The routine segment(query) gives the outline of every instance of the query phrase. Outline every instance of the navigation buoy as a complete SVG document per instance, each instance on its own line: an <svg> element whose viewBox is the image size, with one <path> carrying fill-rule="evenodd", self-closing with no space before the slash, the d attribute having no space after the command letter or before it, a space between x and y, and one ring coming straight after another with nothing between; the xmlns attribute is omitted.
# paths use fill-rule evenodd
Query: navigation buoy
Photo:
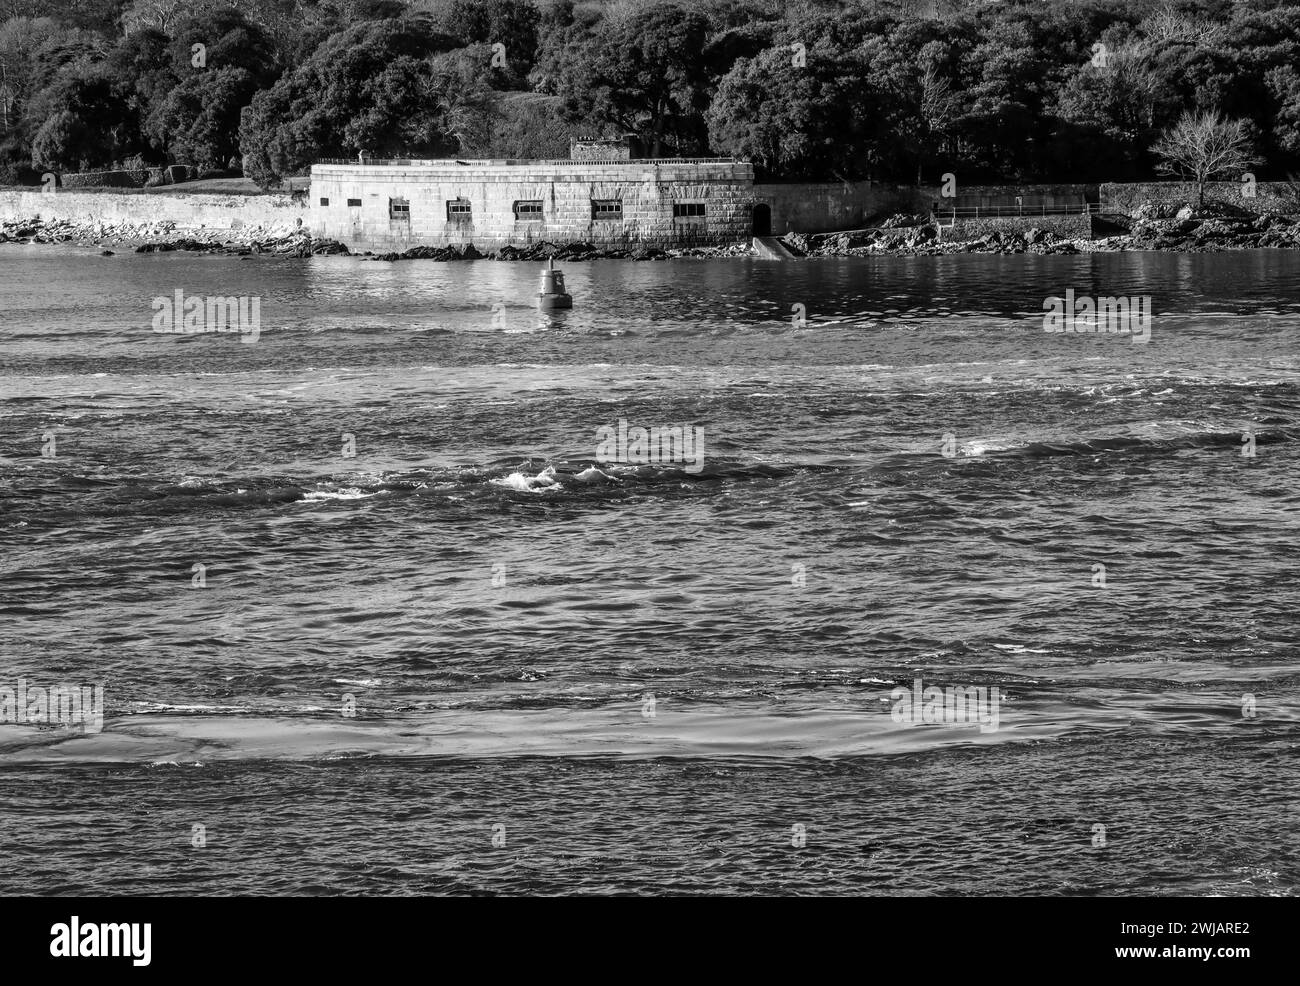
<svg viewBox="0 0 1300 986"><path fill-rule="evenodd" d="M548 264L548 268L543 270L541 280L541 289L538 295L539 307L544 310L553 309L570 309L573 304L571 295L566 293L563 273L554 269L554 260L551 256Z"/></svg>

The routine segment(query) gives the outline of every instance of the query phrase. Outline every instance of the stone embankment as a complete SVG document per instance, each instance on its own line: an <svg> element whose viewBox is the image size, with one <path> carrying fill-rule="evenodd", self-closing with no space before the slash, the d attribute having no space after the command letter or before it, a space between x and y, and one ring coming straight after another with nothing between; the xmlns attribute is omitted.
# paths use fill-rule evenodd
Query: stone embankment
<svg viewBox="0 0 1300 986"><path fill-rule="evenodd" d="M329 241L315 241L305 230L296 229L291 232L259 226L232 229L188 228L170 220L144 223L83 221L32 218L0 221L0 242L41 243L62 243L84 247L113 247L133 249L137 252L168 252L177 250L244 255L271 253L298 256L326 253L347 253L346 247Z"/></svg>
<svg viewBox="0 0 1300 986"><path fill-rule="evenodd" d="M1093 220L1100 236L1064 236L1059 228L1041 228L1027 217L1020 228L1005 226L960 239L924 216L903 214L892 217L877 227L822 234L788 233L780 240L798 256L819 257L888 255L917 256L968 253L1019 254L1067 254L1151 250L1193 253L1248 249L1300 249L1300 214L1255 213L1215 201L1200 205L1161 202L1142 206L1132 215ZM272 224L209 227L188 225L168 219L137 223L110 219L14 218L0 220L0 243L61 243L113 252L109 247L145 252L191 251L240 255L275 254L297 257L349 253L347 247L335 241L314 239L303 227ZM755 255L750 241L726 245L666 249L652 248L610 249L587 243L554 244L545 241L523 248L508 246L486 253L472 246L416 246L401 252L362 255L377 261L426 260L447 261L481 259L534 261L552 258L562 261L605 259L657 260L681 257L717 258Z"/></svg>
<svg viewBox="0 0 1300 986"><path fill-rule="evenodd" d="M1197 253L1249 249L1300 249L1300 214L1259 214L1220 203L1199 206L1186 203L1159 203L1140 207L1133 218L1119 217L1097 223L1098 227L1114 229L1112 234L1095 237L1071 237L1035 226L1033 219L1024 219L1022 229L998 228L967 239L942 238L938 225L915 216L897 216L876 228L821 234L787 234L782 241L804 256L945 255L962 253L1033 254L1067 254L1145 250Z"/></svg>

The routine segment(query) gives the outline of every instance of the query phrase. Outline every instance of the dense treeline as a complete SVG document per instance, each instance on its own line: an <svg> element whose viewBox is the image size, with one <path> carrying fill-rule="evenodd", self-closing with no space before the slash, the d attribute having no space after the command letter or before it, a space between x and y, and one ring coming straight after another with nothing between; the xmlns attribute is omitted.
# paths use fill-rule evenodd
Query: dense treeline
<svg viewBox="0 0 1300 986"><path fill-rule="evenodd" d="M0 0L0 182L32 181L44 170L85 170L177 162L212 171L242 171L265 185L301 172L319 157L410 156L564 157L573 135L634 133L654 155L727 154L748 157L765 173L785 177L935 181L943 171L961 172L964 182L1121 180L1154 175L1153 144L1187 112L1215 111L1243 125L1264 177L1278 177L1300 166L1300 8L1291 0L741 0L217 0Z"/></svg>

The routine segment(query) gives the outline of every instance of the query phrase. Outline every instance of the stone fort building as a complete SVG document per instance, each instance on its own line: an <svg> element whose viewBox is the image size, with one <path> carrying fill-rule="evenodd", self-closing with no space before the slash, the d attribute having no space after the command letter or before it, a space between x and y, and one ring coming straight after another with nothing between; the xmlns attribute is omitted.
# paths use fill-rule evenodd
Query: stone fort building
<svg viewBox="0 0 1300 986"><path fill-rule="evenodd" d="M587 242L608 249L660 248L723 244L794 231L814 232L855 227L886 205L891 193L871 183L756 184L751 163L728 158L644 158L635 156L632 140L586 140L573 145L569 160L478 160L326 161L312 166L310 228L314 236L341 241L352 250L400 251L410 247L471 244L484 250L547 241L553 243Z"/></svg>

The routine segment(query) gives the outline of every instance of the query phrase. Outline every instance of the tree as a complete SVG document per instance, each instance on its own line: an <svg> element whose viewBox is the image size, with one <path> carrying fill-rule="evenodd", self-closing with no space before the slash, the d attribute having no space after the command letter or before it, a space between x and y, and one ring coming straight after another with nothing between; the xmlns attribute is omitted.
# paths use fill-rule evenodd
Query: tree
<svg viewBox="0 0 1300 986"><path fill-rule="evenodd" d="M503 45L507 71L493 70L493 77L499 89L504 82L511 89L524 88L524 82L533 66L538 45L538 29L542 14L531 0L450 0L438 6L425 9L418 4L415 11L427 18L436 31L456 38L466 47L479 44L487 45L485 63L490 65L493 53L492 45Z"/></svg>
<svg viewBox="0 0 1300 986"><path fill-rule="evenodd" d="M276 55L272 41L264 29L250 21L241 10L226 6L204 8L178 15L170 32L172 62L178 77L184 78L198 71L217 68L243 68L262 85L269 85L276 76ZM194 44L203 44L203 66L194 66Z"/></svg>
<svg viewBox="0 0 1300 986"><path fill-rule="evenodd" d="M465 154L477 154L488 145L498 116L499 95L485 81L483 65L490 61L492 50L488 44L478 44L451 52L437 55L430 62L431 76L429 90L440 116L436 126L437 133L446 140L454 141L456 149Z"/></svg>
<svg viewBox="0 0 1300 986"><path fill-rule="evenodd" d="M882 118L875 138L882 152L900 165L889 169L902 177L904 164L914 162L916 183L921 184L925 165L953 133L962 111L961 96L954 89L952 76L954 59L948 44L934 39L916 46L923 38L909 37L903 32L894 32L886 36L870 39L864 47L864 53L871 61L871 80L881 92Z"/></svg>
<svg viewBox="0 0 1300 986"><path fill-rule="evenodd" d="M173 22L182 12L185 6L184 0L136 0L121 16L121 22L124 33L129 34L138 29L147 28L167 33Z"/></svg>
<svg viewBox="0 0 1300 986"><path fill-rule="evenodd" d="M1033 23L1006 20L984 28L976 45L965 56L963 70L966 77L966 111L957 126L972 147L975 169L1019 179L1033 171L1044 117L1042 110L1045 93L1050 90L1056 57Z"/></svg>
<svg viewBox="0 0 1300 986"><path fill-rule="evenodd" d="M169 159L192 164L201 170L226 169L238 154L238 129L241 111L251 100L256 91L256 81L246 69L235 67L220 67L193 74L183 79L150 115L147 125L150 134L157 146L165 150Z"/></svg>
<svg viewBox="0 0 1300 986"><path fill-rule="evenodd" d="M90 131L80 116L68 110L60 110L46 119L36 134L32 147L32 163L37 169L50 168L61 170L72 170L77 168L81 162L93 152Z"/></svg>
<svg viewBox="0 0 1300 986"><path fill-rule="evenodd" d="M915 141L917 156L917 186L921 185L923 178L923 164L951 130L960 108L960 99L952 92L950 82L940 74L934 64L928 64L923 68L918 84L918 126Z"/></svg>
<svg viewBox="0 0 1300 986"><path fill-rule="evenodd" d="M787 177L849 180L865 175L868 164L863 122L871 115L866 68L852 58L826 58L815 50L807 52L807 66L791 72L791 49L777 46L754 59L741 59L721 81L707 118L710 146L716 151L750 159L765 171Z"/></svg>
<svg viewBox="0 0 1300 986"><path fill-rule="evenodd" d="M374 156L432 156L456 150L456 141L444 127L444 114L453 94L447 81L439 91L432 56L455 49L457 40L437 33L419 19L389 19L363 22L331 36L305 63L256 94L240 116L239 143L246 175L265 187L278 184L282 177L308 167L316 157L355 157L361 149Z"/></svg>
<svg viewBox="0 0 1300 986"><path fill-rule="evenodd" d="M32 101L31 115L42 122L32 142L32 166L63 170L103 167L146 150L138 125L138 119L129 101L127 88L107 63L82 58L60 69L54 81Z"/></svg>
<svg viewBox="0 0 1300 986"><path fill-rule="evenodd" d="M1176 118L1182 104L1181 96L1167 83L1147 56L1144 46L1135 41L1109 40L1099 61L1090 59L1079 64L1056 91L1055 104L1049 111L1056 118L1050 173L1088 181L1129 180L1150 174L1149 147Z"/></svg>
<svg viewBox="0 0 1300 986"><path fill-rule="evenodd" d="M1278 104L1273 129L1273 134L1279 146L1285 151L1293 155L1300 155L1300 73L1290 66L1282 66L1268 72L1267 80L1270 93Z"/></svg>
<svg viewBox="0 0 1300 986"><path fill-rule="evenodd" d="M708 20L700 13L669 2L632 10L616 20L602 21L590 41L580 40L570 44L564 52L557 87L573 117L591 117L623 132L636 133L652 147L652 156L661 156L669 139L680 150L702 144L705 130L703 115L708 105L708 81L704 56L708 35Z"/></svg>
<svg viewBox="0 0 1300 986"><path fill-rule="evenodd" d="M1174 175L1196 181L1199 204L1204 204L1204 183L1216 177L1241 174L1259 161L1254 155L1247 122L1243 120L1227 120L1216 112L1196 114L1186 113L1150 150L1163 161L1156 168L1162 173Z"/></svg>
<svg viewBox="0 0 1300 986"><path fill-rule="evenodd" d="M136 130L146 135L150 134L148 123L150 116L175 91L179 81L168 53L169 38L161 32L151 28L140 28L120 39L107 58L107 63L132 114ZM167 141L155 138L152 142L155 150L161 153Z"/></svg>
<svg viewBox="0 0 1300 986"><path fill-rule="evenodd" d="M36 49L53 37L64 32L51 18L14 17L0 25L0 130L7 134L18 127L22 117L24 103L31 93L36 69L34 55Z"/></svg>
<svg viewBox="0 0 1300 986"><path fill-rule="evenodd" d="M573 141L591 131L588 123L564 120L562 101L559 97L530 93L503 93L491 121L492 127L485 144L466 147L467 153L488 158L527 159L567 159Z"/></svg>

